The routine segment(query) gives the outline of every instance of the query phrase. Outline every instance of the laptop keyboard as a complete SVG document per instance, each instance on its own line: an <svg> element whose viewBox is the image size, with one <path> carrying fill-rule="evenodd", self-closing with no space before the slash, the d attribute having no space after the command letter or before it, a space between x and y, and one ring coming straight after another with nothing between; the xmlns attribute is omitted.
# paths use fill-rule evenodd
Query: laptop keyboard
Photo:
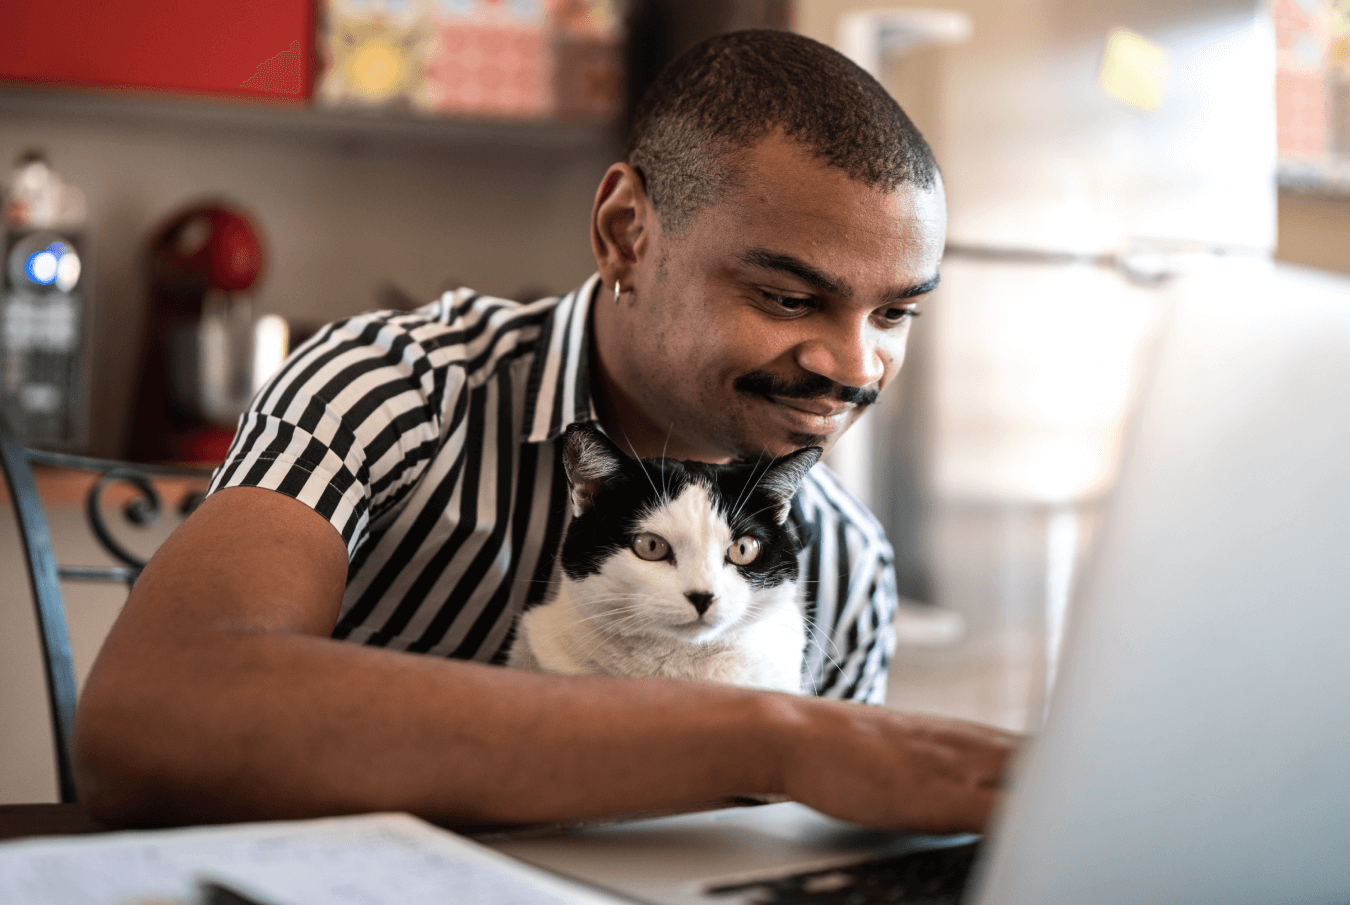
<svg viewBox="0 0 1350 905"><path fill-rule="evenodd" d="M959 905L980 844L976 841L966 844L926 850L840 868L826 869L765 881L717 887L707 891L710 896L747 895L748 901L763 905L869 905L873 903L905 903L909 905Z"/></svg>

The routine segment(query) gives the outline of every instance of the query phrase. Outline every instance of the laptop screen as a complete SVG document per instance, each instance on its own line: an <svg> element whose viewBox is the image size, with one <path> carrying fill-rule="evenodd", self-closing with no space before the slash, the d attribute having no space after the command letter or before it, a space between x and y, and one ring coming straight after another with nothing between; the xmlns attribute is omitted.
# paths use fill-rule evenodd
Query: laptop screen
<svg viewBox="0 0 1350 905"><path fill-rule="evenodd" d="M1350 282L1308 271L1256 264L1239 268L1239 278L1188 294L1173 314L1130 443L1095 562L1069 615L1067 646L1047 725L1026 754L995 835L978 902L991 903L1326 902L1350 900L1350 506Z"/></svg>

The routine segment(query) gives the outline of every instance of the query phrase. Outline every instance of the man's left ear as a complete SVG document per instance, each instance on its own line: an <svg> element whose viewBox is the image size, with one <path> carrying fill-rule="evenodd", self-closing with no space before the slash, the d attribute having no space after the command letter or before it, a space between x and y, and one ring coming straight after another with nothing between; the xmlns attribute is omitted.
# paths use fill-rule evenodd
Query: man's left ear
<svg viewBox="0 0 1350 905"><path fill-rule="evenodd" d="M631 287L636 266L648 251L650 223L653 212L641 175L626 163L614 163L607 171L598 188L591 216L591 242L597 266L605 286L611 289L617 281L625 290Z"/></svg>

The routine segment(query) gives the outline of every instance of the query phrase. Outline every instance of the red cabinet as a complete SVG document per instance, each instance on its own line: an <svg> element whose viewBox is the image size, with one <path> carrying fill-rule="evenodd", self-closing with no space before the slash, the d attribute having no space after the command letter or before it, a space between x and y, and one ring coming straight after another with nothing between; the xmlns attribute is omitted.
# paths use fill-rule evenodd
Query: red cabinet
<svg viewBox="0 0 1350 905"><path fill-rule="evenodd" d="M0 81L157 90L193 94L308 99L312 86L314 17L312 0L42 0L38 2L7 1L0 16Z"/></svg>

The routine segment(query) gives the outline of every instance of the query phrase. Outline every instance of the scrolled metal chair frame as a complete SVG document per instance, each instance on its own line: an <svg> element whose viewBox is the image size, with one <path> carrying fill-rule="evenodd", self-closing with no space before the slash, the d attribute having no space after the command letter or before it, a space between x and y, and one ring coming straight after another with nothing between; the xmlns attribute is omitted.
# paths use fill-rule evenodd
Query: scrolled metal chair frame
<svg viewBox="0 0 1350 905"><path fill-rule="evenodd" d="M210 478L210 471L189 468L135 464L25 448L0 414L0 458L18 524L38 622L55 743L59 794L62 802L76 802L76 790L70 758L71 732L77 697L76 681L60 580L125 582L130 589L147 563L117 540L103 518L103 496L110 487L129 483L138 493L122 507L123 518L132 525L147 526L157 521L164 510L163 501L150 479L160 477ZM61 566L56 563L50 531L31 468L33 464L75 470L99 475L85 497L85 514L92 534L120 566ZM179 510L184 517L199 505L204 494L191 492Z"/></svg>

